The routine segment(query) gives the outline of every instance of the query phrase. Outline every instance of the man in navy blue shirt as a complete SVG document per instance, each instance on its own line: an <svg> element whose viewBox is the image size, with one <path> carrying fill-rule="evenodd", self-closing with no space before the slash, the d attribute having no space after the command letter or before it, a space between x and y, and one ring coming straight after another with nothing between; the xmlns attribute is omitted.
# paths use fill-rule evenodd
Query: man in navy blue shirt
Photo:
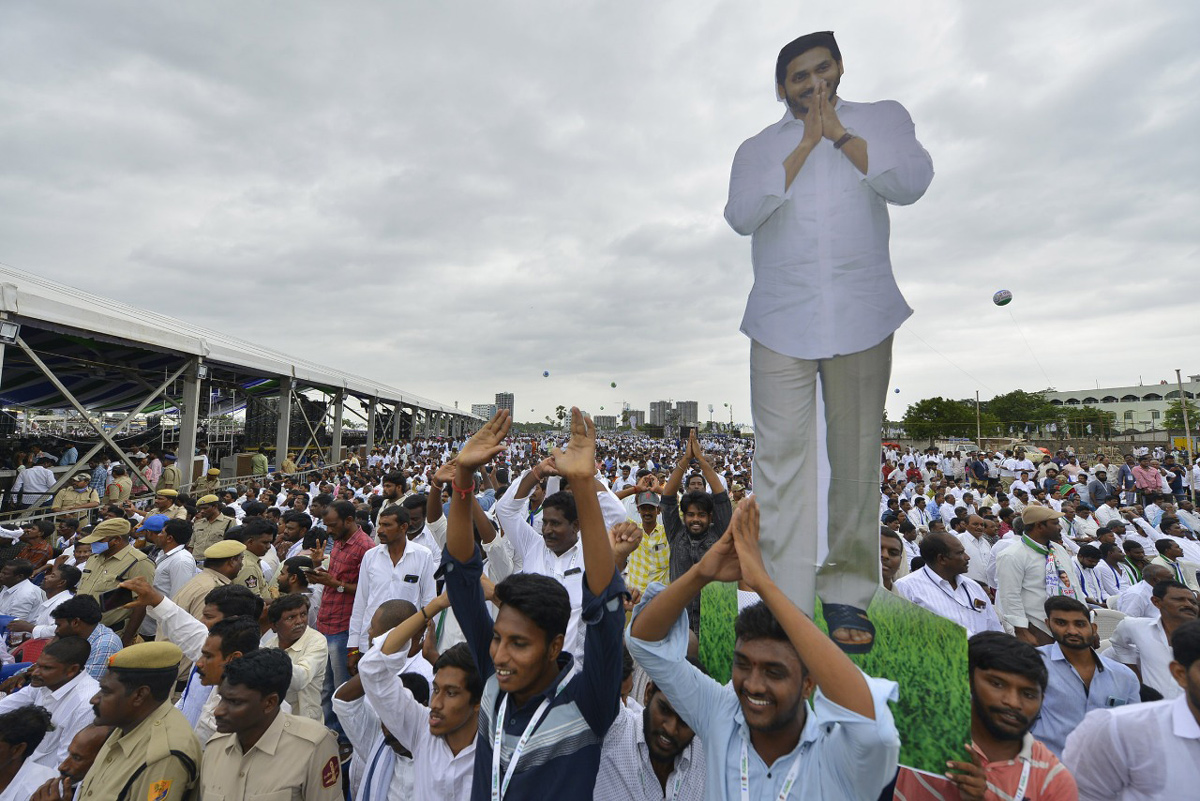
<svg viewBox="0 0 1200 801"><path fill-rule="evenodd" d="M586 625L584 666L576 672L574 655L562 650L571 610L567 590L552 577L530 574L512 574L486 595L481 583L483 561L472 534L471 509L473 474L506 449L504 441L511 424L510 412L501 410L465 444L458 456L447 523L445 582L451 605L486 684L482 699L471 795L472 800L498 799L591 798L595 782L603 738L618 712L621 680L624 583L615 569L614 557L593 483L595 471L595 430L591 419L573 407L570 439L567 448L554 451L555 468L574 491L584 564L582 622ZM500 609L494 622L484 600L492 600Z"/></svg>

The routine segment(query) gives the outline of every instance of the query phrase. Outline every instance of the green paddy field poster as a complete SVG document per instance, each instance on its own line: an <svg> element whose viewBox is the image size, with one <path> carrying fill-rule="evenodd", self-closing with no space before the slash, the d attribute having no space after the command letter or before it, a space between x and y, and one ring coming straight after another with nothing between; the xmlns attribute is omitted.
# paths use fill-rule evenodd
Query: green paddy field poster
<svg viewBox="0 0 1200 801"><path fill-rule="evenodd" d="M849 657L868 675L890 679L899 685L899 700L891 707L902 741L900 765L943 776L947 759L963 759L963 744L970 740L970 702L968 680L966 630L879 587L867 611L876 629L875 645L869 653ZM739 608L736 584L709 584L702 593L699 645L700 660L713 678L726 683L730 680L734 640L733 625ZM818 600L815 618L818 626L827 631Z"/></svg>

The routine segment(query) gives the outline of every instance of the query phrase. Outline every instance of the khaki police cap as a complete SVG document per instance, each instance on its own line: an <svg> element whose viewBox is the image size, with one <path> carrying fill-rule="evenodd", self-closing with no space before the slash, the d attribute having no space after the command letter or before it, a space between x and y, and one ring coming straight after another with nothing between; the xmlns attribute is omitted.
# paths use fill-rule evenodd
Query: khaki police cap
<svg viewBox="0 0 1200 801"><path fill-rule="evenodd" d="M225 559L234 557L243 553L246 549L243 542L232 540L224 540L210 546L205 550L203 555L205 559Z"/></svg>
<svg viewBox="0 0 1200 801"><path fill-rule="evenodd" d="M126 536L130 533L132 526L129 520L124 518L110 518L96 525L90 534L78 540L83 544L89 544L120 536Z"/></svg>
<svg viewBox="0 0 1200 801"><path fill-rule="evenodd" d="M91 481L91 476L87 473L81 472L74 475L71 480L74 481Z"/></svg>
<svg viewBox="0 0 1200 801"><path fill-rule="evenodd" d="M218 468L211 468L207 471L207 475L212 476L219 476L222 471Z"/></svg>
<svg viewBox="0 0 1200 801"><path fill-rule="evenodd" d="M1021 516L1023 522L1027 524L1032 524L1055 519L1063 518L1064 515L1048 507L1039 505L1031 505L1026 507Z"/></svg>
<svg viewBox="0 0 1200 801"><path fill-rule="evenodd" d="M196 502L196 506L211 504L215 504L219 503L219 499L216 495L208 494L199 498Z"/></svg>
<svg viewBox="0 0 1200 801"><path fill-rule="evenodd" d="M181 649L173 643L165 641L139 643L125 647L109 658L108 665L109 669L154 671L177 670L183 656Z"/></svg>
<svg viewBox="0 0 1200 801"><path fill-rule="evenodd" d="M171 489L165 489L157 491L156 495L161 497L176 498L178 495L178 491Z"/></svg>

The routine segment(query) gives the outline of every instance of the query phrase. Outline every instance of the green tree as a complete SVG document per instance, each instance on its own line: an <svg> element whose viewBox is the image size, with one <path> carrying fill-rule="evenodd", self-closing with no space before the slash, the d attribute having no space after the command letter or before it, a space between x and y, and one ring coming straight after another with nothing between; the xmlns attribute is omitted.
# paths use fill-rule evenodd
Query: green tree
<svg viewBox="0 0 1200 801"><path fill-rule="evenodd" d="M907 408L902 422L908 436L914 440L927 439L931 445L935 438L942 436L973 437L975 430L975 412L973 403L946 399L941 397L934 397L921 400Z"/></svg>
<svg viewBox="0 0 1200 801"><path fill-rule="evenodd" d="M1040 393L1032 393L1021 390L1015 390L1011 392L996 396L982 404L983 409L1004 425L1028 423L1049 423L1060 419L1059 408L1050 403Z"/></svg>
<svg viewBox="0 0 1200 801"><path fill-rule="evenodd" d="M1179 399L1169 401L1164 419L1164 425L1169 430L1183 431L1185 427L1184 423L1183 406ZM1200 408L1191 400L1185 400L1188 419L1193 431L1200 429Z"/></svg>
<svg viewBox="0 0 1200 801"><path fill-rule="evenodd" d="M1099 436L1114 429L1117 414L1091 406L1064 406L1059 409L1060 418L1068 424L1072 436L1088 436L1087 426L1091 425L1091 436Z"/></svg>

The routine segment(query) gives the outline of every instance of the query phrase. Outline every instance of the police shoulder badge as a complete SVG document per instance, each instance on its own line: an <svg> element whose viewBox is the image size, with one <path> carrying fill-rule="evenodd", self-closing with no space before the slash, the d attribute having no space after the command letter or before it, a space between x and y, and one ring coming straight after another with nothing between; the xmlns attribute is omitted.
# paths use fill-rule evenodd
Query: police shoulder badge
<svg viewBox="0 0 1200 801"><path fill-rule="evenodd" d="M171 780L159 780L150 785L147 795L147 801L164 801L168 796L172 782Z"/></svg>
<svg viewBox="0 0 1200 801"><path fill-rule="evenodd" d="M334 756L325 764L322 770L322 786L325 788L330 788L338 781L340 774L340 765L338 757Z"/></svg>

